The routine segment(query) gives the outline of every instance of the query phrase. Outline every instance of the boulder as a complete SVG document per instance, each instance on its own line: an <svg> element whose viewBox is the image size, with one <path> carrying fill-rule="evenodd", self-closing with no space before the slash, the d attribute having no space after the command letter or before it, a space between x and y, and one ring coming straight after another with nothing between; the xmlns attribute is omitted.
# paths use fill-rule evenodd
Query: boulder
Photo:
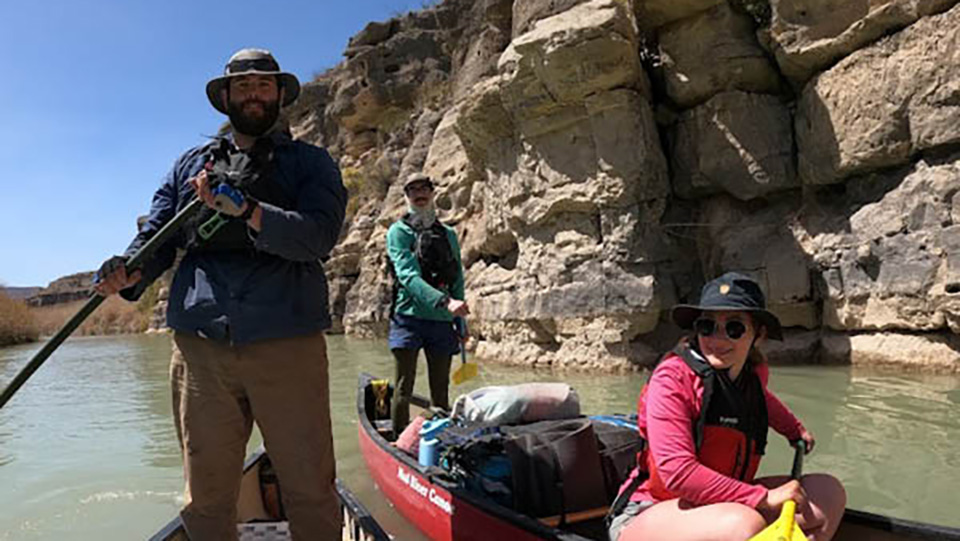
<svg viewBox="0 0 960 541"><path fill-rule="evenodd" d="M646 29L654 29L669 23L690 17L711 8L726 3L722 0L636 0L636 7L637 19L640 27Z"/></svg>
<svg viewBox="0 0 960 541"><path fill-rule="evenodd" d="M385 22L370 22L357 34L350 38L348 42L348 50L359 47L376 45L385 41L390 38L393 33L396 32L398 24L396 20L392 19Z"/></svg>
<svg viewBox="0 0 960 541"><path fill-rule="evenodd" d="M667 96L680 108L687 109L703 103L718 93L734 90L757 93L776 94L780 92L781 84L779 74L757 41L754 21L746 15L736 12L725 2L692 17L659 28L658 35L662 72Z"/></svg>
<svg viewBox="0 0 960 541"><path fill-rule="evenodd" d="M516 38L529 31L537 21L550 17L567 10L588 0L514 0L512 4L512 37Z"/></svg>
<svg viewBox="0 0 960 541"><path fill-rule="evenodd" d="M840 182L854 175L905 164L918 153L960 143L960 38L960 5L946 13L924 19L907 29L853 54L811 81L804 90L798 105L796 124L799 174L804 184L827 184Z"/></svg>
<svg viewBox="0 0 960 541"><path fill-rule="evenodd" d="M859 334L851 336L831 333L821 338L821 357L824 362L832 364L848 364L873 368L884 367L894 367L901 371L912 371L930 373L960 373L960 339L953 335L929 334L875 333Z"/></svg>
<svg viewBox="0 0 960 541"><path fill-rule="evenodd" d="M453 61L454 85L452 96L453 100L457 101L470 92L478 82L497 73L497 65L499 57L511 41L511 0L480 0L472 3L462 35L452 55Z"/></svg>
<svg viewBox="0 0 960 541"><path fill-rule="evenodd" d="M617 88L645 89L650 87L639 61L636 28L632 14L617 0L591 0L554 16L538 21L532 30L514 39L499 60L501 99L504 107L515 120L521 132L532 136L560 129L583 114L569 110L571 105L581 104L586 97L596 93Z"/></svg>
<svg viewBox="0 0 960 541"><path fill-rule="evenodd" d="M724 192L740 199L747 200L799 186L793 162L793 143L791 115L778 97L740 92L725 92L714 97L704 104L682 114L670 133L669 144L673 175L673 186L678 197L695 198Z"/></svg>
<svg viewBox="0 0 960 541"><path fill-rule="evenodd" d="M910 25L922 17L942 12L956 4L958 0L771 0L772 18L766 39L775 56L783 74L800 86L816 73L829 67L839 60L878 39Z"/></svg>

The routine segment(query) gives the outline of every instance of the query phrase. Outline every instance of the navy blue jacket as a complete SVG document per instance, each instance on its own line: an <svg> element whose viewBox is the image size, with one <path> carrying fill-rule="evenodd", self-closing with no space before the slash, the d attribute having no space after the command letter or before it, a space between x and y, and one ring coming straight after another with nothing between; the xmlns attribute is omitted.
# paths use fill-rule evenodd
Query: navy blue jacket
<svg viewBox="0 0 960 541"><path fill-rule="evenodd" d="M173 279L167 311L167 324L173 329L236 344L302 335L329 328L328 286L320 259L328 255L336 243L343 223L347 197L338 166L324 149L274 133L276 178L285 194L297 202L294 209L284 209L262 202L262 226L259 234L250 229L256 251L206 252L187 251ZM151 210L125 255L130 256L193 199L195 193L187 181L202 169L213 141L189 150L178 159L153 198ZM121 292L125 299L134 300L174 262L177 248L184 248L186 235L181 233L165 244L142 268L143 277L138 284Z"/></svg>

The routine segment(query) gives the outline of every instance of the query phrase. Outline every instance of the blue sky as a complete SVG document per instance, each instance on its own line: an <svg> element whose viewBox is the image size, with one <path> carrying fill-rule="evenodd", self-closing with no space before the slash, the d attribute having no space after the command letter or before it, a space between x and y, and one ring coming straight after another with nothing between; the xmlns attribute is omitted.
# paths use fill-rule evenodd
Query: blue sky
<svg viewBox="0 0 960 541"><path fill-rule="evenodd" d="M207 80L221 73L225 62L234 51L247 45L271 49L284 70L297 74L302 83L339 62L349 38L369 23L423 7L423 0L277 1L236 0L232 2L112 0L48 0L41 2L3 1L0 14L0 179L0 286L43 286L60 276L97 268L106 257L122 252L136 232L135 218L147 212L152 194L178 155L216 131L225 118L210 107L203 91Z"/></svg>

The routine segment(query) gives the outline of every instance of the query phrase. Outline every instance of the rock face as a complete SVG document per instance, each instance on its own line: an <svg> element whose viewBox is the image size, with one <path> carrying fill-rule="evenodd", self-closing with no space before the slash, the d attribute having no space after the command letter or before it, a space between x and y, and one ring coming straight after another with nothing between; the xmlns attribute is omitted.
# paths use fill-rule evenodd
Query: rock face
<svg viewBox="0 0 960 541"><path fill-rule="evenodd" d="M839 182L852 175L892 166L902 165L919 153L957 144L960 140L960 38L960 5L944 14L924 19L907 29L853 54L816 78L804 89L798 105L797 120L797 140L799 148L799 169L805 184L825 184Z"/></svg>
<svg viewBox="0 0 960 541"><path fill-rule="evenodd" d="M672 131L670 141L674 186L677 196L689 198L724 192L745 200L799 186L794 164L794 149L792 121L789 111L778 97L738 92L728 92L716 96L705 104L685 112Z"/></svg>
<svg viewBox="0 0 960 541"><path fill-rule="evenodd" d="M82 272L63 277L56 280L26 300L28 305L37 307L88 299L93 294L92 283L94 272Z"/></svg>
<svg viewBox="0 0 960 541"><path fill-rule="evenodd" d="M625 363L632 357L623 345L656 327L660 312L655 263L643 236L661 217L669 190L666 168L649 101L649 84L636 54L638 46L634 15L622 2L596 0L536 21L530 31L516 38L501 56L499 76L464 100L457 124L467 154L485 174L480 199L487 218L488 241L478 246L479 260L471 267L469 286L479 327L482 354L505 362L594 366L611 361ZM495 124L496 140L489 140L491 118Z"/></svg>
<svg viewBox="0 0 960 541"><path fill-rule="evenodd" d="M679 336L666 311L677 302L696 301L702 282L730 269L754 275L766 289L771 307L787 328L787 341L770 348L776 362L828 362L908 365L940 371L959 371L960 293L960 7L955 0L448 0L423 11L371 24L351 40L343 62L304 87L302 100L288 113L295 136L327 147L339 160L352 195L348 224L327 266L336 331L381 338L387 327L391 294L384 246L386 229L405 211L399 180L421 169L435 179L441 217L456 228L463 248L474 353L482 359L524 365L610 369L651 365Z"/></svg>
<svg viewBox="0 0 960 541"><path fill-rule="evenodd" d="M771 0L773 16L768 35L769 45L775 54L783 75L798 83L802 83L819 71L877 39L906 27L921 18L944 11L956 4L958 0Z"/></svg>
<svg viewBox="0 0 960 541"><path fill-rule="evenodd" d="M658 32L660 54L663 64L662 69L666 94L676 106L685 109L699 105L721 92L734 90L765 94L779 94L781 90L781 77L755 38L755 25L753 19L735 10L729 4L721 3L711 9L661 28Z"/></svg>
<svg viewBox="0 0 960 541"><path fill-rule="evenodd" d="M0 294L12 300L22 300L24 301L29 298L34 296L44 288L36 287L0 287Z"/></svg>
<svg viewBox="0 0 960 541"><path fill-rule="evenodd" d="M641 25L645 28L657 28L672 22L687 19L713 7L725 4L724 0L647 0L635 2L637 15Z"/></svg>

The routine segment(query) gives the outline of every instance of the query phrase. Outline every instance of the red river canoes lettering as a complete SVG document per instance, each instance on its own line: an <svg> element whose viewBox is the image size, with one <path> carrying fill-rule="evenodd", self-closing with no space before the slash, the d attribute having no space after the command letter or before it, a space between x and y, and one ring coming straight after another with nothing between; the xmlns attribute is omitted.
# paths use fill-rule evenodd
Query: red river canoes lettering
<svg viewBox="0 0 960 541"><path fill-rule="evenodd" d="M452 515L453 511L453 507L450 501L446 499L432 487L428 487L422 484L416 475L413 475L409 472L405 471L402 466L398 466L397 475L398 479L400 480L416 493L422 497L426 498L434 505L448 514Z"/></svg>

